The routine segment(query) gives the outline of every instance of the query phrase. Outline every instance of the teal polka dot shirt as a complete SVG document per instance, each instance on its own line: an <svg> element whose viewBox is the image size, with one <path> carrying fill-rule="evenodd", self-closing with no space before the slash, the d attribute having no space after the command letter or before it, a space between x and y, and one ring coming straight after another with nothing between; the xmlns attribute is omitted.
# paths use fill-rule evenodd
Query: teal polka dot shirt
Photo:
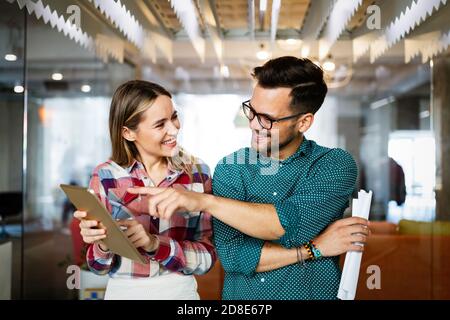
<svg viewBox="0 0 450 320"><path fill-rule="evenodd" d="M305 138L296 153L282 161L276 161L260 156L255 150L248 148L241 149L222 159L216 167L213 179L213 194L246 202L273 204L286 234L275 242L287 248L299 247L319 234L332 222L342 217L344 211L348 206L350 198L354 190L357 176L357 166L351 155L342 149L336 148L332 149L320 146L313 141ZM225 279L222 298L226 300L233 299L239 300L243 299L272 300L336 299L341 275L337 257L324 258L314 261L308 260L304 266L294 264L271 271L256 273L264 241L246 235L214 218L214 240L218 254L225 271Z"/></svg>

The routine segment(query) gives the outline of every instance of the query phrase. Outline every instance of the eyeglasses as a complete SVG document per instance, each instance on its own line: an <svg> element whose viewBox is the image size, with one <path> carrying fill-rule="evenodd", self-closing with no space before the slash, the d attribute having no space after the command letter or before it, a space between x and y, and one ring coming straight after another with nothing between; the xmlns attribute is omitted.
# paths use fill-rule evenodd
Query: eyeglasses
<svg viewBox="0 0 450 320"><path fill-rule="evenodd" d="M262 128L266 129L267 130L271 130L273 126L273 123L275 123L288 120L293 119L301 115L306 114L305 112L300 113L290 116L277 119L274 119L265 114L257 113L251 105L249 100L242 103L242 107L245 115L251 122L256 116L258 120L258 121Z"/></svg>

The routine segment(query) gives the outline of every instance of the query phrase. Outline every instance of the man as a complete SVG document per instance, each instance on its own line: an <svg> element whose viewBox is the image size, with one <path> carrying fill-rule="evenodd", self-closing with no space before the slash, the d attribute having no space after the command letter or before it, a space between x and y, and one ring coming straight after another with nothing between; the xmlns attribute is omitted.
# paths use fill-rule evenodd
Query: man
<svg viewBox="0 0 450 320"><path fill-rule="evenodd" d="M363 247L354 242L365 242L369 233L367 220L356 218L341 219L355 186L357 167L352 157L344 150L325 148L305 138L304 134L313 124L315 114L322 105L327 92L322 69L309 60L292 57L283 57L266 62L264 66L255 68L253 76L257 82L251 99L243 103L243 109L250 122L252 133L252 147L242 149L223 159L216 167L213 179L214 196L181 190L154 188L139 188L129 192L153 194L150 203L150 214L165 219L175 212L186 211L208 211L214 218L214 240L218 254L225 271L223 299L336 299L340 277L338 255L348 251L362 251Z"/></svg>

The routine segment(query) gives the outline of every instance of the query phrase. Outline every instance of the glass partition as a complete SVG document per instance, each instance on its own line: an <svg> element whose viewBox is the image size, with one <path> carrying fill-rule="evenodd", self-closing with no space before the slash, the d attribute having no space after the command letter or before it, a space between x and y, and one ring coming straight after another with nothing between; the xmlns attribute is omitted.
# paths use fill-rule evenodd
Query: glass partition
<svg viewBox="0 0 450 320"><path fill-rule="evenodd" d="M135 77L135 68L128 64L121 64L110 61L106 63L96 58L95 53L86 50L61 33L40 21L36 20L34 16L29 16L27 32L28 115L27 156L27 211L24 217L24 297L28 299L40 298L53 299L78 299L78 291L69 289L66 282L69 276L66 269L72 265L79 265L83 274L88 273L85 269L83 252L77 221L72 220L73 208L60 188L59 184L69 184L87 186L92 171L96 165L107 160L110 155L108 123L109 108L112 94L118 85Z"/></svg>
<svg viewBox="0 0 450 320"><path fill-rule="evenodd" d="M23 182L23 147L25 86L24 82L25 58L25 13L15 6L1 0L0 5L0 41L0 182L0 299L18 299L22 297L21 291L22 277L22 228L23 208L22 203L24 187Z"/></svg>

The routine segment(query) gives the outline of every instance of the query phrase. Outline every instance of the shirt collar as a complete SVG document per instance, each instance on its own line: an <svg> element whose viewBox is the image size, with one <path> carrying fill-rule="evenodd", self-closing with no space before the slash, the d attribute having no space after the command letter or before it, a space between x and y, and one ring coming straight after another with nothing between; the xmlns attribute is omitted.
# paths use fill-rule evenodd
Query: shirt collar
<svg viewBox="0 0 450 320"><path fill-rule="evenodd" d="M166 176L165 180L169 182L175 181L183 172L183 170L179 170L172 167L170 163L169 163L167 176ZM129 174L136 170L141 169L145 171L145 168L143 164L139 161L135 159L130 166L129 165L126 169Z"/></svg>
<svg viewBox="0 0 450 320"><path fill-rule="evenodd" d="M139 161L135 160L133 160L132 164L130 166L126 167L126 169L128 173L132 173L133 170L139 168L143 168L142 162L141 164Z"/></svg>
<svg viewBox="0 0 450 320"><path fill-rule="evenodd" d="M304 136L301 144L295 153L284 160L281 161L281 163L285 164L290 162L297 158L305 156L309 156L311 152L311 141L309 140Z"/></svg>

